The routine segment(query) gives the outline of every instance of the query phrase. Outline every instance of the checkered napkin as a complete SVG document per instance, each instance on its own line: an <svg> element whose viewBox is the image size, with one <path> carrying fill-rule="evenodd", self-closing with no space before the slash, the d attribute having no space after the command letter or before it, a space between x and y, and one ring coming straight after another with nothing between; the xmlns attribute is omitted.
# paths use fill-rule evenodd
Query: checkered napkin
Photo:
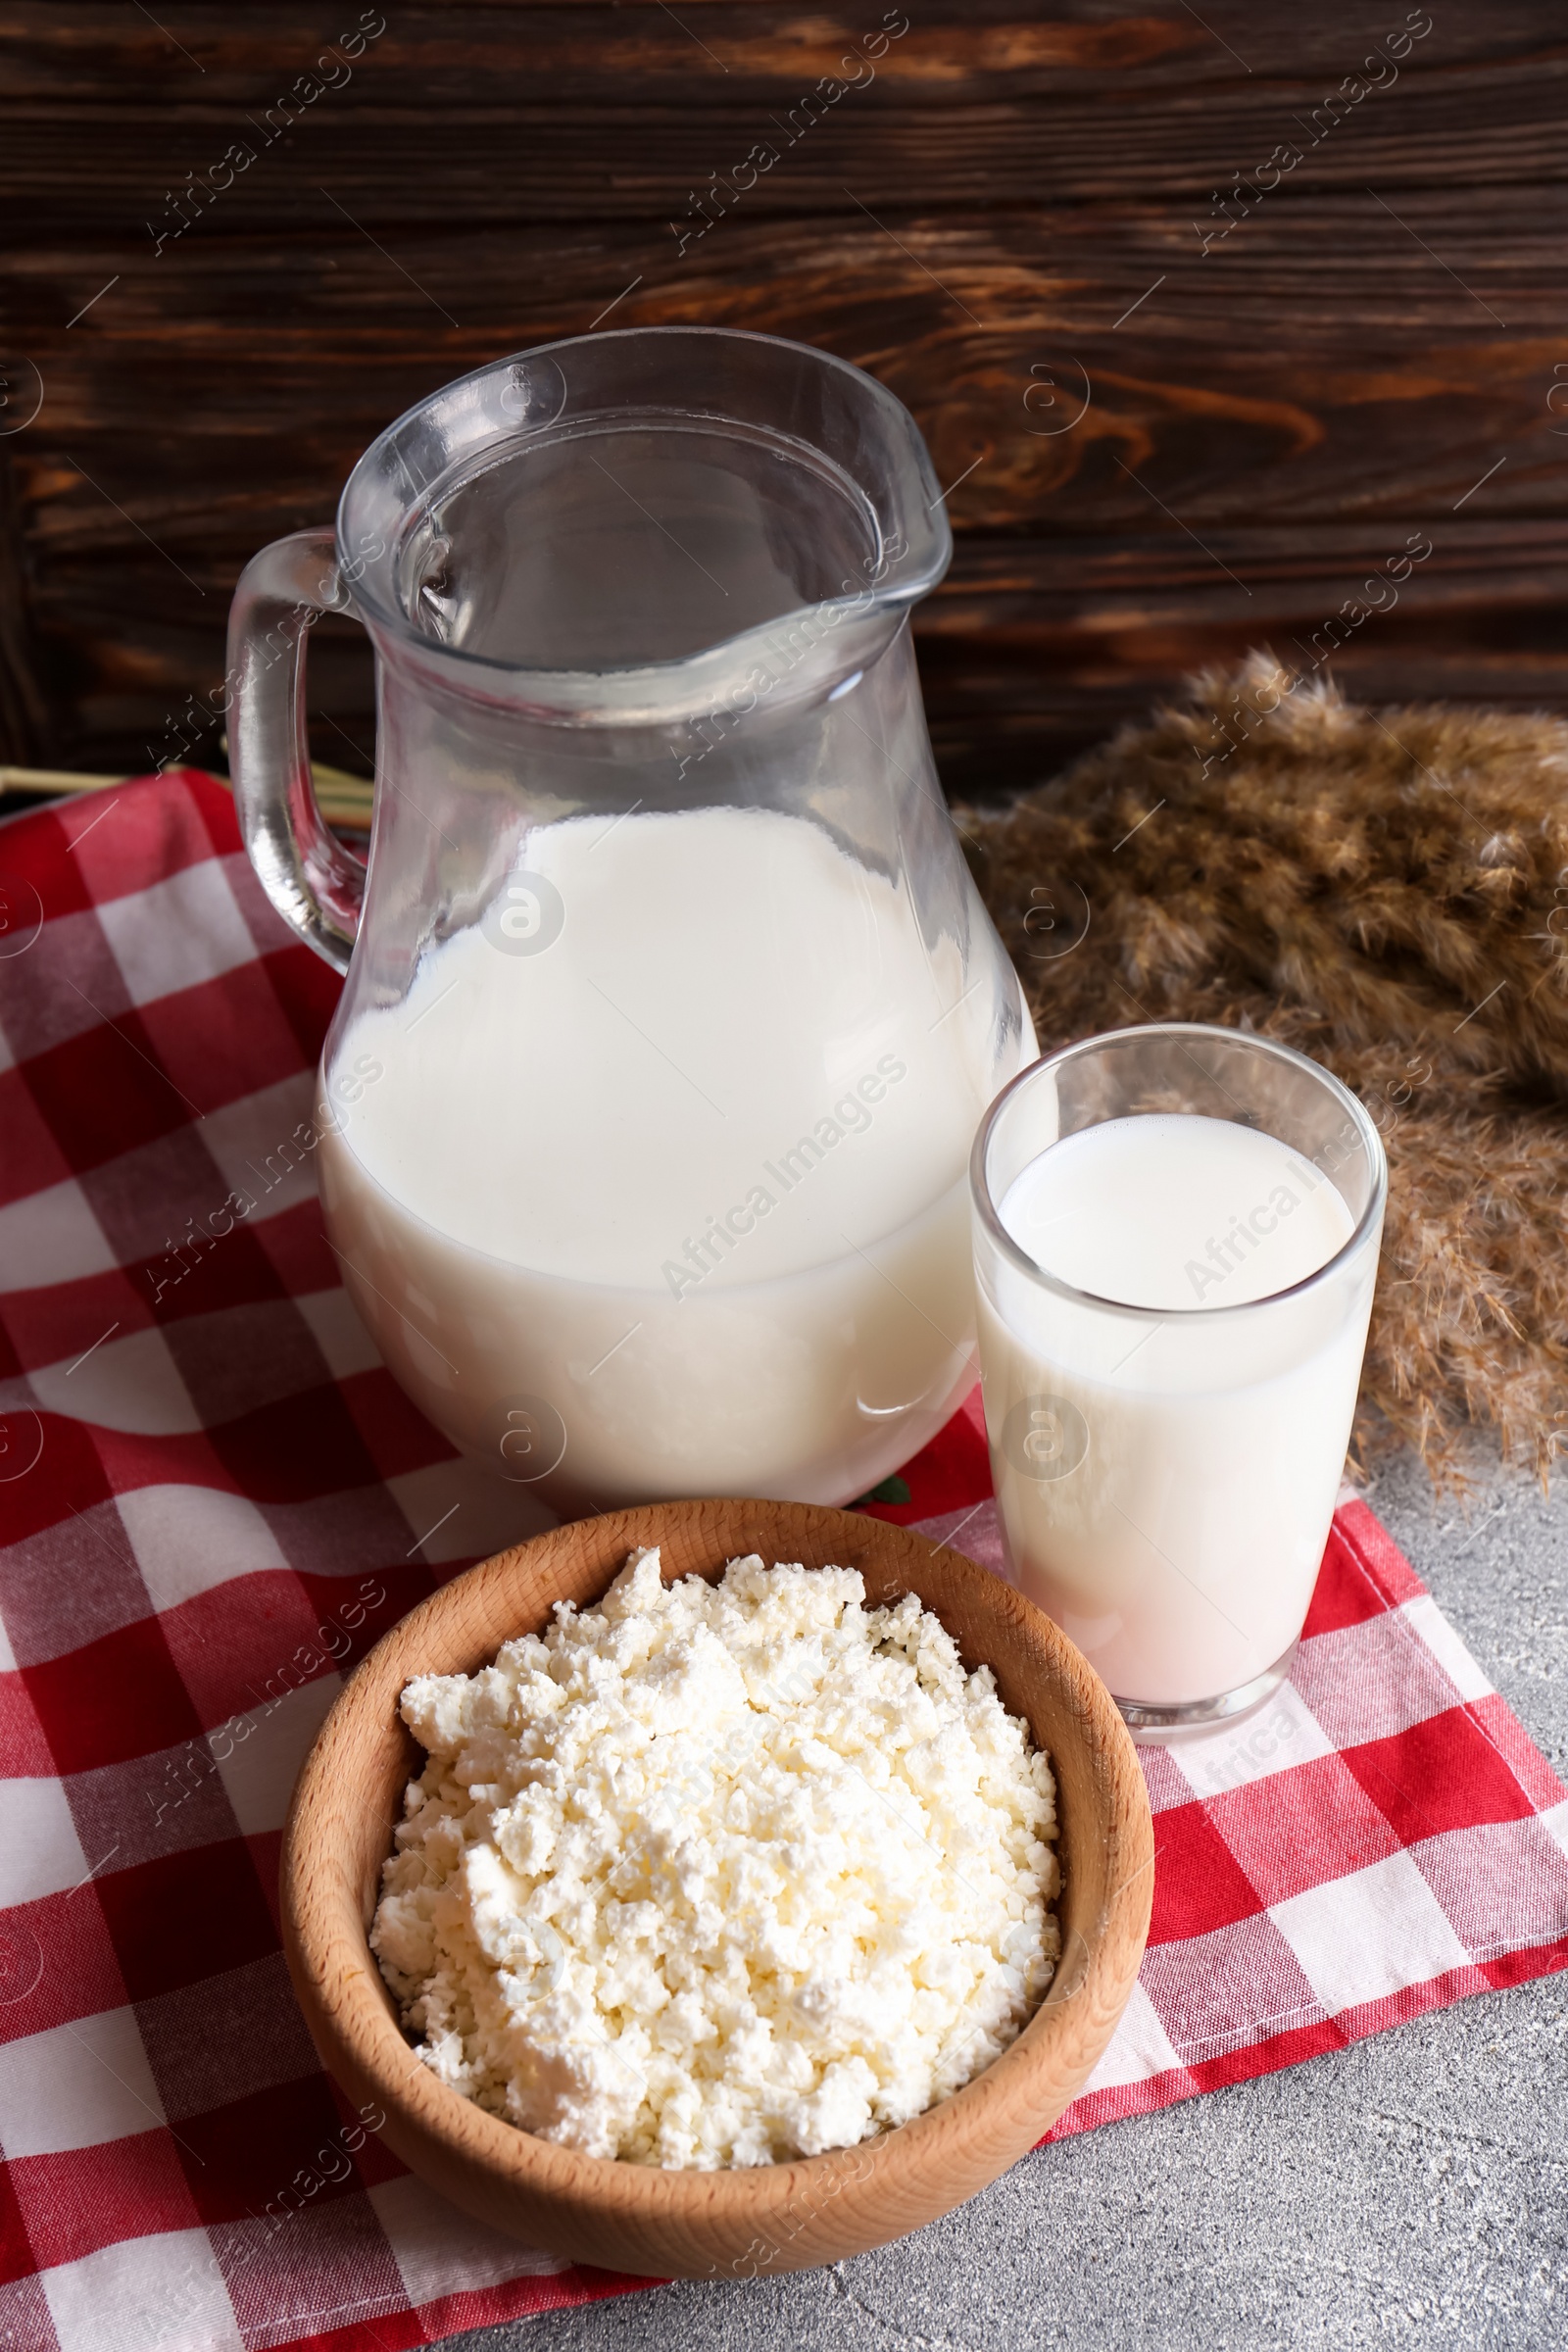
<svg viewBox="0 0 1568 2352"><path fill-rule="evenodd" d="M183 771L0 826L0 2344L37 2352L214 2352L309 2346L369 2352L622 2290L634 2282L562 2263L484 2230L421 2188L319 2071L292 2001L278 1948L275 1888L280 1829L293 1775L344 1674L399 1614L462 1566L545 1522L537 1504L459 1460L395 1388L348 1304L321 1231L308 1148L313 1069L337 984L266 906L238 845L231 802L212 780ZM1568 1812L1564 1792L1366 1508L1341 1509L1292 1686L1241 1731L1146 1758L1158 1839L1152 1942L1131 2009L1062 2133L1327 2050L1425 2008L1568 1964ZM1002 1567L981 1427L972 1401L871 1508Z"/></svg>

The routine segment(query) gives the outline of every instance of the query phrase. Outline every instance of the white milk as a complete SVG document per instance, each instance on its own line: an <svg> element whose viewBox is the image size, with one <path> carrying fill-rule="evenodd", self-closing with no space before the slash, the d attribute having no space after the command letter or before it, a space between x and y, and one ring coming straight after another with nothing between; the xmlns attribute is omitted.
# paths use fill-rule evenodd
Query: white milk
<svg viewBox="0 0 1568 2352"><path fill-rule="evenodd" d="M538 899L518 902L522 953L498 945L494 913L427 951L400 1004L359 1015L337 1047L332 1073L372 1071L341 1128L321 1143L323 1200L350 1292L400 1382L454 1441L566 1510L661 1496L735 1493L842 1502L874 1484L927 1440L975 1375L964 1173L970 1139L990 1094L1034 1051L1031 1034L999 1064L989 1032L997 998L983 959L965 979L954 940L923 941L903 887L843 856L821 826L774 811L721 809L568 820L529 835L525 864L559 893L560 933L533 953Z"/></svg>
<svg viewBox="0 0 1568 2352"><path fill-rule="evenodd" d="M1350 1430L1370 1305L1374 1258L1295 1298L1275 1297L1324 1267L1351 1235L1354 1219L1335 1184L1274 1138L1242 1125L1188 1113L1116 1118L1062 1139L1021 1170L998 1207L1004 1227L1037 1264L1075 1290L1151 1313L1112 1312L1057 1294L999 1262L980 1286L986 1402L1004 1536L1019 1583L1078 1642L1118 1699L1168 1707L1237 1690L1277 1662L1298 1635L1320 1562Z"/></svg>

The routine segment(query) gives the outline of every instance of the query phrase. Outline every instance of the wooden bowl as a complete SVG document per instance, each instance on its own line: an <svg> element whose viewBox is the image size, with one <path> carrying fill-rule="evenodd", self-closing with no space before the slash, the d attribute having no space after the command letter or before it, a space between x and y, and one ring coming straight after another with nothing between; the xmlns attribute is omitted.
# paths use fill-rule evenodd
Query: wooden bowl
<svg viewBox="0 0 1568 2352"><path fill-rule="evenodd" d="M761 1500L651 1504L562 1527L488 1560L434 1593L391 1630L357 1669L328 1715L299 1777L285 1832L281 1867L284 1946L295 1990L323 2063L356 2105L373 2101L385 2114L384 2139L421 2180L484 2222L563 2255L631 2273L744 2277L821 2266L906 2234L977 2193L1040 2139L1083 2084L1128 2001L1148 1935L1152 1880L1152 1823L1135 1748L1107 1691L1065 1635L1001 1579L910 1531L836 1509ZM666 1583L694 1571L714 1582L733 1557L858 1568L873 1605L912 1592L945 1622L969 1667L989 1663L1007 1708L1024 1717L1054 1768L1060 1825L1062 1959L1046 1998L1016 2042L968 2085L910 2122L849 2149L774 2166L710 2172L662 2170L587 2156L519 2131L456 2093L414 2059L367 1938L406 1785L423 1756L398 1715L400 1691L416 1673L474 1672L514 1636L545 1629L554 1600L596 1601L637 1544L660 1544Z"/></svg>

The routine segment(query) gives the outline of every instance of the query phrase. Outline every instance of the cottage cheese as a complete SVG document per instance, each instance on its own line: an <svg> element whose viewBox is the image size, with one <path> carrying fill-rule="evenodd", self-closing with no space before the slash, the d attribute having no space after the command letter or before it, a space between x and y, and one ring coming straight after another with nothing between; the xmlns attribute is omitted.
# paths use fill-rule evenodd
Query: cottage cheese
<svg viewBox="0 0 1568 2352"><path fill-rule="evenodd" d="M950 1635L914 1598L868 1610L858 1571L732 1561L720 1582L662 1583L658 1550L638 1551L594 1609L560 1604L550 1632L511 1642L475 1676L420 1677L406 1688L401 1712L429 1757L408 1793L370 1939L425 2064L443 2081L522 2129L587 2152L663 2167L750 2166L842 2146L906 2120L968 2082L1011 2042L1051 1979L1057 1954L1054 1784L1047 1761L1000 1701L989 1667L966 1674Z"/></svg>

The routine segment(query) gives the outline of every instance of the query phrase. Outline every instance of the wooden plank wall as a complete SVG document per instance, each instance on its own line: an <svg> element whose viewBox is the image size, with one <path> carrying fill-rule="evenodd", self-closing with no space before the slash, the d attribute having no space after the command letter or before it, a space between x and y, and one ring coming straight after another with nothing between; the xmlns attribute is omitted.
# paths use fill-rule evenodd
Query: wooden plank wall
<svg viewBox="0 0 1568 2352"><path fill-rule="evenodd" d="M917 623L928 709L949 787L984 795L1038 778L1197 665L1263 643L1303 662L1350 599L1334 670L1354 692L1567 704L1568 200L1564 190L1568 21L1553 0L1391 0L1352 9L1223 0L1022 6L1021 0L852 0L819 9L712 0L300 6L25 0L0 9L6 357L0 429L0 758L99 768L139 767L183 746L190 700L221 679L225 606L239 566L269 537L328 516L352 458L408 402L492 355L602 324L688 320L748 325L818 342L871 368L914 409L951 495L957 559ZM353 628L331 623L313 653L314 750L350 766L371 742L369 660ZM1407 546L1431 543L1395 600L1360 595Z"/></svg>

